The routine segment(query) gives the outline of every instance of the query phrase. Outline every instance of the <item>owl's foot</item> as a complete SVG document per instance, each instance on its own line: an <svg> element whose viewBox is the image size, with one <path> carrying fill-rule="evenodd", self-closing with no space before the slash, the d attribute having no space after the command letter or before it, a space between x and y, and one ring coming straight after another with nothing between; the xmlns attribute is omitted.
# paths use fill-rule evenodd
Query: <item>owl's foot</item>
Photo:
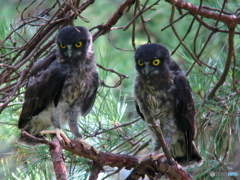
<svg viewBox="0 0 240 180"><path fill-rule="evenodd" d="M50 134L56 134L56 136L61 143L63 144L64 142L68 145L71 146L71 142L69 138L67 137L65 133L60 130L62 129L57 128L54 130L44 130L40 132L41 135Z"/></svg>
<svg viewBox="0 0 240 180"><path fill-rule="evenodd" d="M93 151L97 154L101 153L100 152L99 150L95 148L91 145L89 144L81 138L77 138L78 142L88 149L91 150L89 149L93 149Z"/></svg>
<svg viewBox="0 0 240 180"><path fill-rule="evenodd" d="M140 158L138 161L139 164L143 161L148 158L151 158L151 161L156 161L158 158L163 157L166 155L163 153L158 153L154 151L153 153L146 155L145 156Z"/></svg>
<svg viewBox="0 0 240 180"><path fill-rule="evenodd" d="M138 164L141 164L144 160L148 158L152 158L152 154L148 154L142 157L138 160Z"/></svg>
<svg viewBox="0 0 240 180"><path fill-rule="evenodd" d="M152 157L152 161L155 161L161 157L165 157L165 154L164 153L160 153L158 154L157 154Z"/></svg>

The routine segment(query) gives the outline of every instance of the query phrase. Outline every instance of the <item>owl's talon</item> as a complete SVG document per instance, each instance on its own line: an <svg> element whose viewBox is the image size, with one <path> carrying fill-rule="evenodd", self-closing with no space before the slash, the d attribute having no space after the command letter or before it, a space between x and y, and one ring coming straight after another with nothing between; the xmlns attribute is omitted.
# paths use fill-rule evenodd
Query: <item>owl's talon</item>
<svg viewBox="0 0 240 180"><path fill-rule="evenodd" d="M166 155L164 153L161 153L157 154L153 156L151 161L155 161L159 159L160 157L164 157Z"/></svg>
<svg viewBox="0 0 240 180"><path fill-rule="evenodd" d="M144 156L140 158L139 157L138 164L141 164L144 160L148 158L152 158L152 154L149 154Z"/></svg>
<svg viewBox="0 0 240 180"><path fill-rule="evenodd" d="M55 134L57 138L62 145L64 145L64 143L65 143L70 146L72 147L70 139L67 137L65 133L60 130L62 129L57 128L54 130L44 130L39 133L42 135L42 136L46 134Z"/></svg>
<svg viewBox="0 0 240 180"><path fill-rule="evenodd" d="M78 140L80 144L81 144L85 147L90 150L91 149L97 154L101 153L100 152L99 150L95 148L91 145L85 141L81 138L76 139Z"/></svg>

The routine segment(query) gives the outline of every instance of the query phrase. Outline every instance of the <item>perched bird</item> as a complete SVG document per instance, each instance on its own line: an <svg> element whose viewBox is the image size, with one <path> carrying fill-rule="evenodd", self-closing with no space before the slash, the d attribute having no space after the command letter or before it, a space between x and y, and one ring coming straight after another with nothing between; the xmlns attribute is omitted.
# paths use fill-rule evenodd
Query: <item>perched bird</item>
<svg viewBox="0 0 240 180"><path fill-rule="evenodd" d="M79 26L71 26L60 29L55 39L56 47L55 51L43 60L38 60L31 69L29 80L25 95L25 99L20 117L18 123L18 128L22 129L35 136L40 137L45 134L50 133L55 133L58 139L63 142L70 144L70 141L67 137L61 130L61 126L67 122L71 131L79 141L82 141L82 137L78 127L78 115L81 114L83 116L87 115L92 108L96 97L99 81L92 45L92 37L90 33L86 28ZM20 136L19 140L27 144L34 145L35 143L24 137ZM56 129L54 130L49 130L47 129L52 126Z"/></svg>
<svg viewBox="0 0 240 180"><path fill-rule="evenodd" d="M160 128L172 156L179 164L186 166L195 163L195 162L200 163L202 159L193 141L196 133L196 126L194 116L194 103L189 83L184 73L177 64L171 57L167 48L161 44L153 43L151 44L145 44L138 47L134 55L137 73L135 78L134 87L134 93L136 108L137 112L146 123L149 131L155 143L153 154L154 155L158 154L161 147L159 137L154 126L153 126L158 121L160 121Z"/></svg>

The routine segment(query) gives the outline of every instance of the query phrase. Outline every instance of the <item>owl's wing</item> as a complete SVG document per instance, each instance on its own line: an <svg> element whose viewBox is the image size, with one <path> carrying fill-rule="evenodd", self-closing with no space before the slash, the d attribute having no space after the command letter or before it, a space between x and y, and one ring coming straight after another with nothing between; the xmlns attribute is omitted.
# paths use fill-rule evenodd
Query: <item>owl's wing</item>
<svg viewBox="0 0 240 180"><path fill-rule="evenodd" d="M47 58L42 61L32 68L36 71L31 72L32 77L30 77L28 86L25 93L25 99L20 117L18 123L18 127L21 129L25 127L27 123L31 120L32 116L36 115L43 111L49 104L53 102L56 108L64 85L64 83L66 78L69 70L68 69L67 65L61 64L56 61L52 60L56 58L51 57L52 61ZM45 65L44 61L50 64L50 66L48 67L42 67L39 65L47 66Z"/></svg>
<svg viewBox="0 0 240 180"><path fill-rule="evenodd" d="M173 80L174 81L175 89L174 93L175 99L175 108L177 121L177 125L184 133L185 139L187 143L186 145L190 152L191 152L192 141L195 135L196 131L195 118L194 119L195 114L194 109L194 103L191 91L191 88L187 79L185 75L181 70L176 70L175 73Z"/></svg>
<svg viewBox="0 0 240 180"><path fill-rule="evenodd" d="M81 114L82 116L86 116L91 110L95 101L98 87L99 83L99 79L98 74L96 71L93 75L93 80L91 88L88 93L86 97L83 101L84 102L81 107Z"/></svg>

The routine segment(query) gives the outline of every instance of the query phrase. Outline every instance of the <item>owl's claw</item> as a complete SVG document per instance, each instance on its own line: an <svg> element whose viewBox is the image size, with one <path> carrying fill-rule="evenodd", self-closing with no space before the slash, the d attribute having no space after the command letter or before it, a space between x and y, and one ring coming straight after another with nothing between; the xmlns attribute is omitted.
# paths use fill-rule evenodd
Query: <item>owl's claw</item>
<svg viewBox="0 0 240 180"><path fill-rule="evenodd" d="M77 138L78 142L84 146L88 149L90 150L91 149L97 154L101 153L100 152L99 150L95 148L91 145L89 144L81 138Z"/></svg>
<svg viewBox="0 0 240 180"><path fill-rule="evenodd" d="M65 133L60 130L62 129L57 128L54 130L44 130L40 132L41 135L50 134L56 134L56 136L60 142L61 143L63 144L65 142L67 145L72 146L70 139L67 137Z"/></svg>
<svg viewBox="0 0 240 180"><path fill-rule="evenodd" d="M155 161L161 157L164 157L166 155L164 153L160 153L158 154L157 154L152 157L152 161Z"/></svg>
<svg viewBox="0 0 240 180"><path fill-rule="evenodd" d="M138 160L138 164L141 164L144 160L148 158L152 158L152 154L148 154L142 157Z"/></svg>
<svg viewBox="0 0 240 180"><path fill-rule="evenodd" d="M151 161L155 161L161 157L165 156L164 153L156 153L155 151L151 154L145 155L145 156L140 158L138 161L139 164L143 163L141 162L148 158L151 158Z"/></svg>

